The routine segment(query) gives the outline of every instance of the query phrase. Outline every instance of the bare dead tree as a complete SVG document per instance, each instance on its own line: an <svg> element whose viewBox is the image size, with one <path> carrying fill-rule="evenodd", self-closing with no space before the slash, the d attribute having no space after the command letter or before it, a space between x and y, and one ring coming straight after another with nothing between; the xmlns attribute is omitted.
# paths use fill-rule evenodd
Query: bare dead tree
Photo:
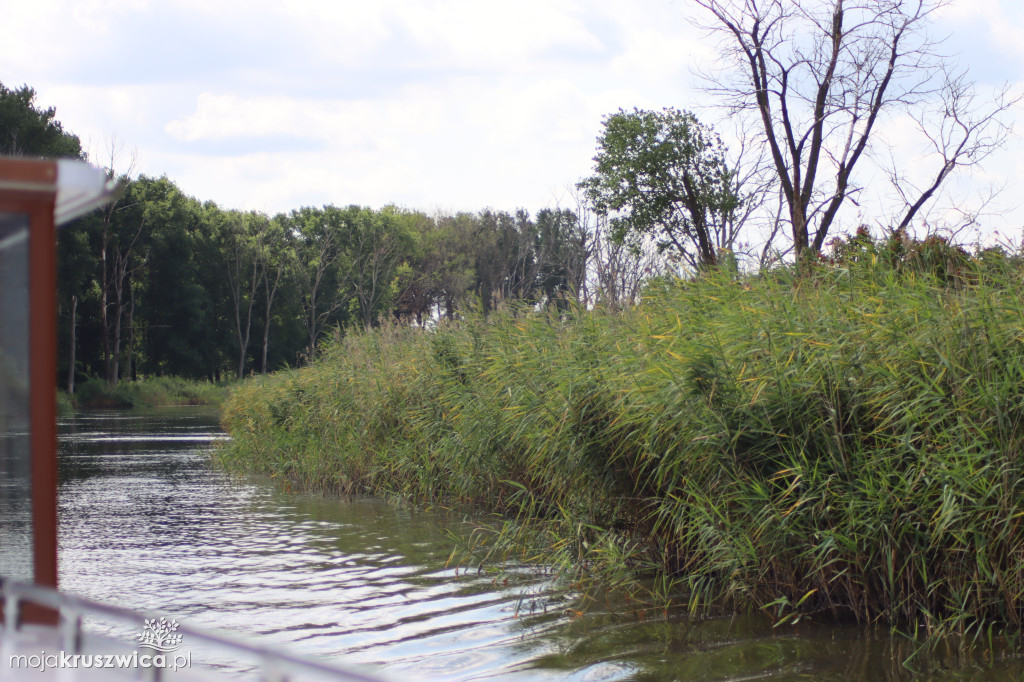
<svg viewBox="0 0 1024 682"><path fill-rule="evenodd" d="M598 225L598 217L578 186L574 184L564 188L574 208L573 212L577 221L577 230L582 236L581 249L584 255L580 270L574 268L571 276L573 280L577 303L587 309L597 302L598 282L594 275L597 265L596 261L601 254L599 241L602 237Z"/></svg>
<svg viewBox="0 0 1024 682"><path fill-rule="evenodd" d="M772 265L792 249L792 244L783 244L785 238L783 212L785 201L773 171L773 163L770 155L747 120L740 117L733 121L736 126L736 151L729 156L735 193L743 199L727 222L723 223L724 234L715 237L718 249L732 251L739 266L748 269L753 267L762 270Z"/></svg>
<svg viewBox="0 0 1024 682"><path fill-rule="evenodd" d="M921 161L939 161L926 185L920 186L913 182L893 164L889 172L891 182L904 203L905 211L897 226L897 230L907 230L926 204L935 197L943 184L957 169L976 168L993 153L1002 147L1012 131L1011 126L1003 122L999 116L1021 101L1021 95L1011 93L1009 86L1004 86L991 98L985 98L985 104L980 104L975 86L968 80L964 71L944 74L941 99L912 114L917 128L931 149L930 158ZM955 231L966 229L975 223L979 212L993 200L999 192L990 192L978 209L967 209L959 205L952 209L963 218L950 228Z"/></svg>
<svg viewBox="0 0 1024 682"><path fill-rule="evenodd" d="M807 249L820 250L843 204L858 191L853 174L866 154L883 117L902 111L918 111L918 119L945 160L933 181L908 200L903 219L910 221L955 168L1002 143L1000 116L1016 99L1007 97L987 107L980 107L950 58L942 56L927 30L930 17L949 0L693 0L704 13L709 31L719 37L726 70L711 79L708 91L720 95L733 113L750 112L760 123L760 137L767 145L786 206L796 256ZM938 100L945 104L941 118L928 114L928 107Z"/></svg>
<svg viewBox="0 0 1024 682"><path fill-rule="evenodd" d="M120 244L112 245L113 257L113 264L111 276L111 287L113 291L113 303L114 311L112 327L113 338L108 380L112 384L117 384L119 380L119 371L123 360L122 353L122 341L123 319L126 309L129 314L129 328L133 325L134 304L133 283L134 275L148 263L149 254L147 249L139 258L134 251L147 223L144 216L134 233L124 246Z"/></svg>
<svg viewBox="0 0 1024 682"><path fill-rule="evenodd" d="M567 195L575 207L573 211L577 218L579 231L584 239L580 247L587 257L582 262L583 272L573 272L573 277L580 280L575 286L577 302L586 308L600 305L609 309L621 309L637 303L645 283L652 278L666 273L669 269L668 259L657 247L652 237L640 242L627 243L613 239L608 216L595 210L577 184L566 188Z"/></svg>
<svg viewBox="0 0 1024 682"><path fill-rule="evenodd" d="M666 273L668 264L665 257L649 239L644 242L630 244L613 239L606 216L595 215L593 249L593 289L595 304L611 309L620 309L638 303L644 285L650 278Z"/></svg>
<svg viewBox="0 0 1024 682"><path fill-rule="evenodd" d="M123 286L124 272L118 272L118 265L127 264L127 259L122 260L120 256L115 256L116 264L112 267L109 261L109 253L114 246L113 223L115 213L123 208L120 197L101 208L101 222L102 226L100 250L101 271L100 304L101 324L103 331L105 379L112 384L117 382L117 365L119 348L115 352L114 336L120 334L120 330L114 331L110 313L111 295L114 294L118 301L118 311L115 316L120 324L121 309L120 302L121 292L117 290ZM122 151L122 144L113 136L109 142L106 170L108 178L120 178L123 183L130 183L137 161L137 154L133 151L130 157L127 167L124 171L117 171L118 161Z"/></svg>
<svg viewBox="0 0 1024 682"><path fill-rule="evenodd" d="M777 197L774 203L774 209L769 220L770 232L761 247L758 258L758 270L763 271L782 261L790 252L793 248L792 243L785 247L777 247L777 239L784 225L783 214L785 206L784 196L780 187L777 191Z"/></svg>

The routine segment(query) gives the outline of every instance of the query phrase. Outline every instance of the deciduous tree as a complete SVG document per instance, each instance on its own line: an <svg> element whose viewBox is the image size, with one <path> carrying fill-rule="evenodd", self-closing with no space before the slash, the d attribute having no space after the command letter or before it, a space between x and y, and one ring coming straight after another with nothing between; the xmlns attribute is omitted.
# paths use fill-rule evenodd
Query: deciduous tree
<svg viewBox="0 0 1024 682"><path fill-rule="evenodd" d="M55 107L38 108L35 103L36 91L27 85L12 90L0 83L0 155L11 156L82 158L83 154L79 138L63 129L62 124L57 120Z"/></svg>
<svg viewBox="0 0 1024 682"><path fill-rule="evenodd" d="M363 327L373 326L395 292L391 288L399 265L411 251L414 237L402 219L402 212L392 205L380 211L352 206L343 212L343 251L346 263L343 269L344 279L356 303Z"/></svg>
<svg viewBox="0 0 1024 682"><path fill-rule="evenodd" d="M286 218L282 215L278 215L268 223L264 236L259 243L259 258L262 274L261 279L264 297L264 323L260 370L264 375L267 371L267 361L269 349L273 305L277 297L281 283L287 280L294 267L295 258L293 248L285 228Z"/></svg>
<svg viewBox="0 0 1024 682"><path fill-rule="evenodd" d="M225 260L224 272L227 279L232 300L236 337L238 345L237 377L243 379L252 326L252 320L258 291L265 277L264 268L263 242L267 236L269 221L265 215L256 212L242 213L234 210L222 213L223 221L220 227L221 251Z"/></svg>
<svg viewBox="0 0 1024 682"><path fill-rule="evenodd" d="M930 19L946 0L693 0L708 20L707 27L721 38L721 56L726 70L710 75L708 91L721 97L734 114L751 113L758 122L762 139L771 152L773 171L782 191L797 255L808 249L819 252L843 205L860 189L854 180L886 116L910 112L935 147L940 164L931 181L921 187L910 186L899 171L893 177L905 199L905 208L891 220L893 225L907 225L957 166L974 165L1002 143L1007 129L999 123L1000 114L1017 100L1005 90L982 105L952 59L944 57L927 29Z"/></svg>
<svg viewBox="0 0 1024 682"><path fill-rule="evenodd" d="M595 174L579 184L598 213L609 216L613 236L619 241L630 239L640 241L646 236L656 237L662 249L668 249L694 268L715 265L719 250L731 248L736 236L735 212L741 202L735 182L736 175L727 162L725 146L711 128L699 122L693 114L673 109L650 111L635 109L631 113L623 110L606 117L595 158Z"/></svg>
<svg viewBox="0 0 1024 682"><path fill-rule="evenodd" d="M326 206L321 209L306 207L293 211L286 224L293 241L296 258L296 267L292 270L293 283L303 311L303 321L307 334L306 358L310 362L315 356L317 343L327 320L347 302L342 294L340 282L340 259L343 251L342 236L344 218L342 210L332 206Z"/></svg>

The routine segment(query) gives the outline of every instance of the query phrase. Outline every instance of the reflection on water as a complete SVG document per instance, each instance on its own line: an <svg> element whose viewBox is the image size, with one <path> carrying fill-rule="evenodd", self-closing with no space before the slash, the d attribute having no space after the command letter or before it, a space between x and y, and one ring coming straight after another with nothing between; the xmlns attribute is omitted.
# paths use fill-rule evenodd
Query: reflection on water
<svg viewBox="0 0 1024 682"><path fill-rule="evenodd" d="M207 450L221 435L212 412L191 408L148 413L84 414L61 422L60 577L62 588L85 597L137 609L160 611L198 625L248 637L337 661L371 664L393 679L558 679L587 680L910 679L897 662L912 651L884 636L870 638L852 629L825 628L805 622L779 633L762 619L721 619L694 624L643 618L623 605L610 611L594 607L578 618L539 575L524 572L494 575L445 567L452 545L447 532L469 532L470 521L398 508L369 499L348 501L278 492L269 485L234 481L210 466ZM962 667L932 679L1004 679L1024 675L1020 662L1004 662L992 667ZM246 669L215 651L193 649L193 663L241 672Z"/></svg>

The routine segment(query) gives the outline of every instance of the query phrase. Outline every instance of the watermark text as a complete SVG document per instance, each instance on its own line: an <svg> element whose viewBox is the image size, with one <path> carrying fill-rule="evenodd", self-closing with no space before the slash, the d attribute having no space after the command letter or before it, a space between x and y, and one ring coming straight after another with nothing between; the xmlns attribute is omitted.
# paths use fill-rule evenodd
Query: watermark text
<svg viewBox="0 0 1024 682"><path fill-rule="evenodd" d="M164 654L142 654L135 652L128 654L69 654L65 652L49 653L42 651L38 654L27 654L11 655L9 659L9 668L14 669L37 670L41 672L54 669L104 668L113 669L161 668L176 671L180 668L191 668L191 651L186 655L178 654L171 656Z"/></svg>

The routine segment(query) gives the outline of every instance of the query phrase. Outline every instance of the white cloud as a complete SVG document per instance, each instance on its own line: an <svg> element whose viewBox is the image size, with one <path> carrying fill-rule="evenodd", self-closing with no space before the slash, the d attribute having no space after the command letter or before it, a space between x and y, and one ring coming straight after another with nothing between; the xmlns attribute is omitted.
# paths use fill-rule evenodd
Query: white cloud
<svg viewBox="0 0 1024 682"><path fill-rule="evenodd" d="M0 80L11 86L27 82L38 89L41 104L57 107L59 120L101 153L113 135L139 154L139 172L168 175L192 195L228 206L278 211L319 203L401 204L422 208L543 207L589 170L602 117L621 107L695 109L703 120L719 123L706 95L699 94L692 68L714 60L714 47L693 24L690 5L680 0L639 0L628 6L612 0L524 0L516 3L461 0L161 0L38 0L5 7L5 41L0 44ZM942 15L949 26L970 26L1006 54L1021 56L1023 18L1006 11L1009 0L955 0ZM1022 177L1016 163L992 166L1013 179Z"/></svg>
<svg viewBox="0 0 1024 682"><path fill-rule="evenodd" d="M322 202L383 204L393 200L408 205L438 204L468 209L489 205L509 208L519 205L541 206L567 179L557 175L557 187L550 187L552 170L570 168L578 178L589 166L598 115L597 106L569 80L527 81L510 88L473 79L455 79L441 98L430 86L411 86L381 100L321 102L268 97L247 99L234 95L200 95L194 113L166 125L169 133L183 142L203 144L234 137L304 136L317 141L317 150L301 153L303 171L297 176L292 154L242 155L235 159L239 179L253 163L261 171L245 185L260 202L274 195L286 199L279 188L270 187L276 182L271 159L282 164L278 175L287 177L296 198L308 195L311 188L334 188ZM174 161L195 177L230 178L230 160L214 156L192 160L180 155ZM588 119L595 121L593 127L578 123ZM214 174L206 173L205 166L219 169Z"/></svg>
<svg viewBox="0 0 1024 682"><path fill-rule="evenodd" d="M543 56L546 51L556 49L568 51L596 51L602 48L601 41L588 30L581 20L582 7L564 4L553 11L552 3L541 0L526 0L514 3L489 3L470 0L447 0L443 2L414 3L400 15L404 27L417 45L430 55L431 60L437 63L484 68L499 66L503 69L517 70L536 66L529 61Z"/></svg>
<svg viewBox="0 0 1024 682"><path fill-rule="evenodd" d="M243 98L234 94L215 95L210 93L201 93L197 100L195 111L186 118L172 121L165 126L165 130L176 139L183 141L209 140L230 137L256 137L292 133L299 136L323 134L324 121L330 118L330 104L313 101L304 102L299 100L277 97Z"/></svg>

